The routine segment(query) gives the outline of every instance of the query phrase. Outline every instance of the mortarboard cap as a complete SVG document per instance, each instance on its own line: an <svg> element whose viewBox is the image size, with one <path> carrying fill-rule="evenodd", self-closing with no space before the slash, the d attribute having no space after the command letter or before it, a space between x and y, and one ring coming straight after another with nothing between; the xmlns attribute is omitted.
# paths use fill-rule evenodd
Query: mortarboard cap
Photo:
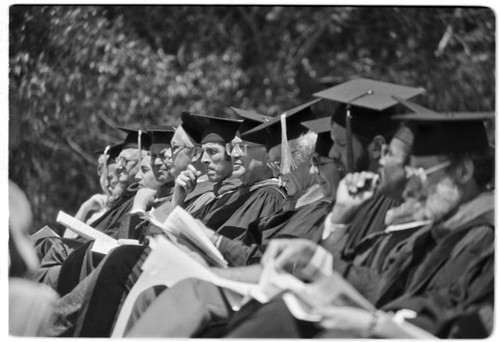
<svg viewBox="0 0 500 342"><path fill-rule="evenodd" d="M267 152L273 147L281 144L281 173L286 174L297 168L289 146L288 141L297 138L302 134L308 132L307 128L300 124L301 122L313 119L314 115L310 107L321 100L317 99L288 110L279 116L252 129L241 135L241 139L266 145Z"/></svg>
<svg viewBox="0 0 500 342"><path fill-rule="evenodd" d="M151 144L151 136L144 127L137 128L129 127L117 127L121 130L127 134L123 142L123 149L132 148L137 148L141 147L141 149L147 150Z"/></svg>
<svg viewBox="0 0 500 342"><path fill-rule="evenodd" d="M137 158L139 165L142 160L142 150L148 151L151 144L151 136L144 127L137 128L129 127L117 127L121 130L128 134L127 135L124 140L122 144L122 150L136 148L137 150Z"/></svg>
<svg viewBox="0 0 500 342"><path fill-rule="evenodd" d="M241 134L241 139L261 144L265 144L268 151L273 147L282 143L282 121L281 116L278 116L273 118L269 121L259 125L252 129ZM286 111L283 115L285 115L287 140L292 140L307 132L307 128L300 124L302 122L316 118L309 107L321 100L317 99Z"/></svg>
<svg viewBox="0 0 500 342"><path fill-rule="evenodd" d="M341 103L373 110L378 111L382 111L395 105L399 102L393 97L395 96L407 100L426 91L424 89L405 86L368 79L361 78L345 82L341 84L321 91L314 94L313 96Z"/></svg>
<svg viewBox="0 0 500 342"><path fill-rule="evenodd" d="M230 142L235 136L238 129L242 122L242 120L237 120L214 117L183 112L181 115L182 124L181 125L186 132L198 143L205 144L203 143L214 142L225 144Z"/></svg>
<svg viewBox="0 0 500 342"><path fill-rule="evenodd" d="M152 153L160 152L162 150L170 146L170 143L175 131L173 127L169 126L155 125L157 126L147 126L148 131L151 136L151 144L150 149Z"/></svg>
<svg viewBox="0 0 500 342"><path fill-rule="evenodd" d="M315 146L315 152L322 156L329 157L329 152L333 145L333 141L330 134L331 118L329 117L325 117L314 120L302 122L302 125L314 132L318 134Z"/></svg>
<svg viewBox="0 0 500 342"><path fill-rule="evenodd" d="M274 118L272 117L254 112L233 107L230 108L244 119L240 126L238 130L238 134L240 135L258 126L263 123L268 122Z"/></svg>
<svg viewBox="0 0 500 342"><path fill-rule="evenodd" d="M412 154L418 156L456 154L461 154L469 152L482 153L486 153L490 147L485 126L483 120L494 119L494 113L414 113L394 116L394 119L408 121L413 123L413 130L415 135Z"/></svg>
<svg viewBox="0 0 500 342"><path fill-rule="evenodd" d="M347 147L348 171L354 170L354 160L352 146L352 132L371 140L375 135L383 135L388 141L397 128L397 124L389 118L397 112L395 107L399 102L393 97L396 96L406 100L424 92L424 88L415 88L384 82L361 78L346 82L319 92L314 94L314 96L334 101L340 103L333 115L332 120L338 124L346 128L347 138Z"/></svg>
<svg viewBox="0 0 500 342"><path fill-rule="evenodd" d="M111 163L117 158L121 151L123 146L123 143L117 143L119 144L109 145L104 148L99 149L94 151L94 153L98 156L102 155L103 153L106 157L106 164L110 164Z"/></svg>

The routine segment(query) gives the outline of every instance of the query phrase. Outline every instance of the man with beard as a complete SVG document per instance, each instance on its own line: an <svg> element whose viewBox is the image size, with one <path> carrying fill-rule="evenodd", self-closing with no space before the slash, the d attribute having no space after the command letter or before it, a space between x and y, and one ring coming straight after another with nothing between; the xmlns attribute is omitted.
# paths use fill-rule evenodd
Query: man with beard
<svg viewBox="0 0 500 342"><path fill-rule="evenodd" d="M443 114L438 116L419 113L405 116L400 119L415 121L415 140L412 152L411 167L407 171L408 181L405 192L405 205L411 204L413 219L431 221L429 225L420 229L394 249L394 253L387 256L384 271L371 281L378 287L368 302L382 311L368 310L367 300L356 294L357 285L354 279L349 283L331 270L332 261L325 249L296 241L280 243L269 247L263 259L264 263L272 262L276 269L285 271L295 267L295 273L305 281L311 282L308 303L319 316L319 324L296 319L288 310L290 303L280 297L252 312L234 319L231 333L227 337L256 337L255 326L260 326L259 336L312 337L323 331L324 326L329 329L327 337L363 336L368 337L399 337L422 336L412 334L415 329L402 327L386 311L396 312L395 317L406 316L406 320L432 333L448 334L441 323L451 317L474 317L460 322L473 326L463 327L464 337L484 328L484 319L489 319L481 309L493 302L492 294L493 274L478 271L494 241L494 195L484 189L492 177L494 160L482 121L488 117L479 113L461 115ZM349 175L341 183L339 190L353 202L367 196L375 189L371 186L363 190L373 175L362 173ZM272 318L273 325L265 324Z"/></svg>

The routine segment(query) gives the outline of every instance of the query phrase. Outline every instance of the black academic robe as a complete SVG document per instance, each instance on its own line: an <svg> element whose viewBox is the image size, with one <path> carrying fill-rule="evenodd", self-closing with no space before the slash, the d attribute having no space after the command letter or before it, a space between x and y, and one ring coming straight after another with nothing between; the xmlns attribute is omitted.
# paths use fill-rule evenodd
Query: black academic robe
<svg viewBox="0 0 500 342"><path fill-rule="evenodd" d="M412 310L417 313L417 317L406 321L421 327L435 335L441 338L487 338L492 331L494 296L494 275L495 271L494 258L494 248L493 244L481 253L468 267L464 268L462 273L454 282L449 292L441 291L427 291L423 293L410 293L388 303L382 309L389 311L396 311L403 308Z"/></svg>
<svg viewBox="0 0 500 342"><path fill-rule="evenodd" d="M478 323L478 308L472 305L479 302L482 307L492 302L492 272L483 272L484 268L477 265L491 265L492 259L486 263L485 251L492 250L494 242L493 211L486 208L485 212L469 218L459 212L455 214L456 219L453 226L442 223L420 229L398 245L387 255L383 272L376 277L361 278L361 283L357 283L355 278L348 279L350 283L363 294L362 288L367 283L376 284L375 296L369 298L379 309L388 310L403 308L413 309L424 316L414 321L431 332L439 332L443 327L441 319L435 320L429 319L431 310L437 308L433 300L439 298L439 303L448 303L443 306L448 311L444 318L449 319L451 312L456 318L451 325L460 336L476 333L484 325ZM315 332L311 328L297 329L303 322L294 318L283 305L282 298L277 298L268 304L264 305L251 301L235 314L229 325L231 332L225 337L271 337L280 336L308 338L320 332L320 328ZM457 327L458 322L472 315L477 319L467 322L475 327ZM469 213L480 208L474 203L482 203L476 199L469 203ZM457 284L463 284L461 290L457 291ZM266 326L256 330L251 328ZM463 295L457 297L456 292ZM274 322L271 325L265 322Z"/></svg>
<svg viewBox="0 0 500 342"><path fill-rule="evenodd" d="M210 213L206 215L202 221L208 227L215 230L220 234L233 239L245 233L250 223L263 217L269 216L274 214L282 209L285 202L286 195L275 180L265 180L248 187L240 187L238 191L226 197L226 200L214 204L211 208Z"/></svg>
<svg viewBox="0 0 500 342"><path fill-rule="evenodd" d="M278 238L303 238L315 241L319 241L323 230L323 223L326 216L331 210L332 206L332 202L320 200L313 203L303 206L296 210L290 210L256 220L250 224L247 231L241 236L235 239L230 239L223 236L218 247L224 257L231 266L241 266L253 264L259 262L271 239Z"/></svg>
<svg viewBox="0 0 500 342"><path fill-rule="evenodd" d="M58 285L61 268L63 264L71 253L83 245L88 246L85 239L78 237L73 239L59 238L51 238L37 240L35 247L37 253L41 261L39 269L33 276L36 280L46 283L57 289L60 285ZM106 231L107 225L115 226L124 215L130 211L133 203L133 198L138 188L136 184L128 187L122 194L102 216L90 225L96 229L110 234L112 230ZM72 259L72 263L76 262L78 265L76 270L81 270L85 251L81 252L82 257ZM64 283L61 288L69 288ZM72 271L73 274L78 271Z"/></svg>
<svg viewBox="0 0 500 342"><path fill-rule="evenodd" d="M367 236L384 230L386 226L385 223L385 217L388 210L399 205L400 202L390 197L382 195L378 195L362 206L356 214L351 224L344 243L340 246L342 258L345 260L352 260L355 254L356 246Z"/></svg>
<svg viewBox="0 0 500 342"><path fill-rule="evenodd" d="M68 293L81 281L94 270L104 257L102 254L92 252L93 241L85 244L73 252L63 263L59 276L58 292L62 295ZM114 212L114 220L108 228L104 229L104 233L117 239L140 239L147 230L148 223L143 220L137 215L129 215L133 204L133 196L130 203L124 203L120 209ZM152 207L158 206L164 202L170 201L173 194L172 182L161 187L158 191ZM104 224L101 221L100 225Z"/></svg>
<svg viewBox="0 0 500 342"><path fill-rule="evenodd" d="M203 199L203 205L194 205L191 209L187 210L188 207L185 203L184 208L190 213L193 218L203 221L205 216L209 215L214 207L219 206L232 201L237 197L237 191L241 184L241 180L234 178L226 178L219 184L213 184L213 192L215 196L211 198L207 201ZM199 197L202 197L203 193L194 200L195 203Z"/></svg>
<svg viewBox="0 0 500 342"><path fill-rule="evenodd" d="M91 226L100 231L110 235L112 237L116 238L117 234L116 230L114 228L119 221L131 210L133 203L133 199L138 189L138 183L134 183L128 187L122 194L103 215L93 222L92 221Z"/></svg>

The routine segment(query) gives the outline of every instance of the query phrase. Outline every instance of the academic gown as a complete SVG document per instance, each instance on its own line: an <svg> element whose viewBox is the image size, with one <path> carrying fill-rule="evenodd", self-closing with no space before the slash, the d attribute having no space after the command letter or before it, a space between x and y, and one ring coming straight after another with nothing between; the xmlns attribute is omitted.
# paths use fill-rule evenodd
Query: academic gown
<svg viewBox="0 0 500 342"><path fill-rule="evenodd" d="M224 331L225 324L233 312L228 303L224 290L211 283L195 279L186 279L158 296L147 310L136 321L127 337L147 337L161 336L168 337L216 337ZM272 238L286 238L301 237L319 241L322 231L324 218L331 211L332 205L330 201L320 200L295 210L292 210L266 217L253 222L244 236L233 240L223 237L219 249L231 266L241 266L252 260L256 262L262 254L259 248L259 244L267 245ZM244 241L253 241L253 245L246 245Z"/></svg>
<svg viewBox="0 0 500 342"><path fill-rule="evenodd" d="M403 308L414 310L417 314L416 318L406 320L420 327L441 338L487 338L492 332L494 298L495 268L494 246L492 245L481 253L461 274L450 288L450 292L436 291L404 295L384 305L383 309L389 311L396 311Z"/></svg>
<svg viewBox="0 0 500 342"><path fill-rule="evenodd" d="M494 243L494 202L492 194L483 194L461 207L457 213L445 222L418 230L398 247L387 258L385 272L377 279L370 280L379 286L376 298L371 299L377 307L386 310L398 308L406 308L425 313L431 306L432 300L422 301L421 296L429 298L441 298L441 302L454 303L455 306L448 304L447 309L458 311L458 317L464 310L459 306L463 303L473 302L475 298L486 298L491 285L491 274L477 271L477 265L481 265L485 259L484 252L491 249ZM234 338L241 337L273 337L281 331L286 334L295 330L302 322L294 318L283 305L281 297L265 305L261 305L252 301L235 314L230 323L230 333L224 337ZM466 284L460 293L468 293L468 297L455 303L453 299L459 283ZM435 322L416 319L415 323L421 322L424 329L431 327L442 326L441 321ZM308 328L286 337L312 337L311 331L309 326ZM457 281L464 273L468 274L466 282ZM251 329L265 324L266 328ZM468 334L462 326L462 336ZM468 330L481 330L469 327ZM358 287L351 279L351 284ZM274 324L268 324L271 320Z"/></svg>
<svg viewBox="0 0 500 342"><path fill-rule="evenodd" d="M130 212L133 204L133 199L139 188L138 183L134 183L128 187L122 194L113 204L108 210L108 211L95 221L91 223L92 227L100 231L110 235L111 237L116 238L116 233L113 229L116 225L123 217L125 215Z"/></svg>
<svg viewBox="0 0 500 342"><path fill-rule="evenodd" d="M238 196L234 197L233 196L241 185L241 181L236 178L226 178L219 184L214 184L213 189L214 197L208 197L202 194L196 198L189 204L185 203L184 208L190 213L193 218L198 219L202 221L211 211L212 208L216 205L221 205L226 202L230 200L234 200Z"/></svg>
<svg viewBox="0 0 500 342"><path fill-rule="evenodd" d="M382 195L377 195L360 208L358 212L355 216L352 222L346 239L343 246L340 245L342 258L345 260L351 260L355 254L355 248L365 237L374 233L380 232L385 229L385 217L388 210L400 204L400 202L390 197Z"/></svg>
<svg viewBox="0 0 500 342"><path fill-rule="evenodd" d="M273 213L280 210L284 202L285 195L278 187L276 181L264 180L247 189L230 192L226 190L226 195L220 197L210 205L211 210L205 215L210 216L212 224L216 225L216 222L229 222L231 229L246 229L247 223L259 218L259 215L264 215ZM132 285L138 279L137 274L131 274L127 282ZM122 298L123 302L128 290L124 290ZM225 225L223 227L230 227Z"/></svg>
<svg viewBox="0 0 500 342"><path fill-rule="evenodd" d="M245 233L250 223L262 217L270 216L280 211L283 207L286 196L282 189L278 186L278 181L274 179L267 179L248 187L241 187L235 192L219 203L212 205L209 213L202 220L206 226L217 231L220 234L233 239Z"/></svg>
<svg viewBox="0 0 500 342"><path fill-rule="evenodd" d="M322 233L324 220L327 214L331 211L332 203L325 200L320 200L303 206L296 210L290 210L259 219L250 224L247 231L239 237L235 239L231 239L222 237L218 248L231 267L240 266L253 264L259 262L271 239L276 238L303 238L318 242Z"/></svg>
<svg viewBox="0 0 500 342"><path fill-rule="evenodd" d="M77 285L85 289L85 296L72 301L81 301L74 336L84 336L105 337L109 335L118 309L123 303L128 293L142 273L141 266L151 250L143 246L124 246L117 247L111 254L115 257L105 259L92 274L92 281L86 281L86 286ZM205 182L188 196L185 203L192 203L208 192L212 194L205 199L209 200L216 195L220 196L234 191L240 182L227 180L215 189L211 183ZM156 200L154 216L164 220L171 210L170 203L171 196L165 196L162 202ZM102 268L107 269L113 268L121 270L119 276L114 277L112 282L106 272L102 273ZM143 252L138 254L134 253L126 253L127 249L137 250L137 248L142 248ZM121 261L115 255L123 254L127 256L127 260ZM105 281L107 285L103 286L94 286L100 282ZM97 319L102 315L107 315L103 320ZM71 292L68 296L77 296ZM148 227L140 227L146 230ZM112 285L112 291L109 290Z"/></svg>
<svg viewBox="0 0 500 342"><path fill-rule="evenodd" d="M58 292L62 295L69 293L75 286L94 270L104 257L102 254L92 252L93 242L88 242L83 245L72 253L63 263L59 276ZM137 215L130 215L134 197L132 197L130 203L122 205L121 209L116 211L114 217L114 221L111 226L105 229L104 233L117 239L140 239L144 233L148 224ZM158 190L152 205L153 208L158 206L165 202L170 201L173 194L173 183L167 183ZM99 225L105 224L102 221ZM117 214L120 213L121 217Z"/></svg>

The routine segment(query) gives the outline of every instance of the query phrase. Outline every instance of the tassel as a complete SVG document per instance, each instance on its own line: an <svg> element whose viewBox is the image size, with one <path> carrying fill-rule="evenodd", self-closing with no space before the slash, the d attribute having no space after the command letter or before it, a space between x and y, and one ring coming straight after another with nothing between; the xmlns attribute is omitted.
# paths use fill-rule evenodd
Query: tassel
<svg viewBox="0 0 500 342"><path fill-rule="evenodd" d="M346 105L346 137L347 159L347 172L350 173L355 171L354 158L353 144L352 131L352 122L351 124L352 117L350 109L351 109L351 103L357 100L366 96L373 95L374 91L371 89L350 100Z"/></svg>
<svg viewBox="0 0 500 342"><path fill-rule="evenodd" d="M110 145L107 145L103 153L104 155L104 163L101 176L104 175L105 177L105 185L108 186L108 166L107 168L108 163L109 155L108 155L110 147Z"/></svg>
<svg viewBox="0 0 500 342"><path fill-rule="evenodd" d="M281 115L281 133L282 131L281 140L281 171L280 169L281 174L289 174L293 170L297 169L297 165L294 161L288 142L287 134L286 117L286 113Z"/></svg>
<svg viewBox="0 0 500 342"><path fill-rule="evenodd" d="M352 116L350 110L350 105L349 103L346 107L346 133L347 165L347 172L349 173L354 172L355 169L354 164L354 155L353 148L352 129L351 124Z"/></svg>
<svg viewBox="0 0 500 342"><path fill-rule="evenodd" d="M138 143L137 141L138 147L138 163L140 164L142 161L142 151L141 140L142 130L139 129L138 132Z"/></svg>

